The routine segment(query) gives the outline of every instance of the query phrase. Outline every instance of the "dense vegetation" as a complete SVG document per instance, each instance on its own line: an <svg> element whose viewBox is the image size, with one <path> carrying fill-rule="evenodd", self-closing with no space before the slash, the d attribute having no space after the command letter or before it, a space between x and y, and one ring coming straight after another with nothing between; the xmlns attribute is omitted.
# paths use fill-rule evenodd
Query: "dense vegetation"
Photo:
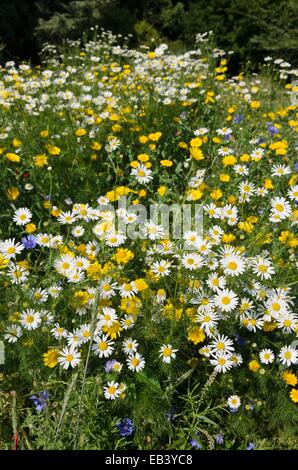
<svg viewBox="0 0 298 470"><path fill-rule="evenodd" d="M298 72L285 61L265 60L258 74L240 73L229 78L229 55L214 46L212 34L198 35L189 52L172 54L165 43L143 51L121 45L111 33L95 34L91 40L73 41L66 46L43 48L44 61L40 67L8 61L0 72L0 448L39 449L272 449L297 448L298 402L298 323L295 290L297 283L297 134L298 128L297 87L294 83ZM163 225L146 210L152 205L204 207L203 232L192 226L177 237L167 234ZM118 206L126 196L126 208ZM141 217L144 208L148 219Z"/></svg>

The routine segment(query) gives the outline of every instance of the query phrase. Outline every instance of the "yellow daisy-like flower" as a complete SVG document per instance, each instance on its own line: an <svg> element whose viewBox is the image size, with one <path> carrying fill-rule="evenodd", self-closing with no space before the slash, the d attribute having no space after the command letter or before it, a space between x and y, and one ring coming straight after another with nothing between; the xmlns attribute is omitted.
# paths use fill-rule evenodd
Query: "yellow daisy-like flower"
<svg viewBox="0 0 298 470"><path fill-rule="evenodd" d="M293 388L290 393L290 397L291 399L294 403L298 403L298 389L295 389Z"/></svg>
<svg viewBox="0 0 298 470"><path fill-rule="evenodd" d="M196 345L201 342L203 342L205 338L205 334L203 330L198 326L193 326L195 327L191 327L188 331L188 340L192 342Z"/></svg>
<svg viewBox="0 0 298 470"><path fill-rule="evenodd" d="M287 371L285 371L282 376L283 380L289 385L293 386L293 387L297 385L298 381L298 380L295 374L291 372Z"/></svg>
<svg viewBox="0 0 298 470"><path fill-rule="evenodd" d="M45 366L50 368L54 368L58 363L58 353L59 353L57 349L51 348L53 349L49 349L46 353L43 354L43 361Z"/></svg>
<svg viewBox="0 0 298 470"><path fill-rule="evenodd" d="M174 163L170 160L166 159L165 160L161 160L160 162L161 166L167 167L171 167L173 164Z"/></svg>
<svg viewBox="0 0 298 470"><path fill-rule="evenodd" d="M260 368L261 367L259 363L255 360L251 360L253 361L250 361L248 365L250 371L251 370L253 372L257 372Z"/></svg>

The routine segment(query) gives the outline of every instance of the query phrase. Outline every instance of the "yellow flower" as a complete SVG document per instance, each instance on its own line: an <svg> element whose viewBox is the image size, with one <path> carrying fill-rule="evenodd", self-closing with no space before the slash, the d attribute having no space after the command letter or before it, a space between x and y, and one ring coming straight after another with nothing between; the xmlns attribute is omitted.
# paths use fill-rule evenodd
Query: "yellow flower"
<svg viewBox="0 0 298 470"><path fill-rule="evenodd" d="M149 161L149 155L144 153L145 154L139 154L137 157L138 160L142 162L146 162Z"/></svg>
<svg viewBox="0 0 298 470"><path fill-rule="evenodd" d="M164 185L160 186L157 190L158 193L161 197L165 195L167 191L167 190L166 186L162 186Z"/></svg>
<svg viewBox="0 0 298 470"><path fill-rule="evenodd" d="M44 138L49 136L49 134L48 130L44 130L40 132L40 136Z"/></svg>
<svg viewBox="0 0 298 470"><path fill-rule="evenodd" d="M227 244L232 243L236 238L233 234L229 233L231 234L224 234L222 237L222 241Z"/></svg>
<svg viewBox="0 0 298 470"><path fill-rule="evenodd" d="M182 141L178 143L178 146L181 148L187 148L188 147L187 143L186 143Z"/></svg>
<svg viewBox="0 0 298 470"><path fill-rule="evenodd" d="M19 163L21 161L21 157L18 155L14 153L8 153L7 152L6 157L9 161Z"/></svg>
<svg viewBox="0 0 298 470"><path fill-rule="evenodd" d="M147 137L144 135L140 136L139 137L139 142L143 144L144 144L148 141L148 137Z"/></svg>
<svg viewBox="0 0 298 470"><path fill-rule="evenodd" d="M165 160L161 160L160 163L162 166L167 167L171 167L173 164L174 163L170 160L166 159Z"/></svg>
<svg viewBox="0 0 298 470"><path fill-rule="evenodd" d="M288 371L285 371L282 376L283 380L289 385L293 386L293 387L297 385L298 381L298 380L295 374Z"/></svg>
<svg viewBox="0 0 298 470"><path fill-rule="evenodd" d="M223 193L220 189L216 189L210 193L210 197L215 200L219 200L223 195Z"/></svg>
<svg viewBox="0 0 298 470"><path fill-rule="evenodd" d="M54 368L58 363L58 350L53 348L54 349L50 349L45 353L43 355L43 361L45 366L50 368Z"/></svg>
<svg viewBox="0 0 298 470"><path fill-rule="evenodd" d="M257 109L259 108L261 104L260 101L257 100L253 100L250 104L251 108L253 109Z"/></svg>
<svg viewBox="0 0 298 470"><path fill-rule="evenodd" d="M115 321L112 325L111 327L104 327L103 330L106 333L112 338L110 339L116 339L119 335L120 337L120 333L122 330L122 328L119 321Z"/></svg>
<svg viewBox="0 0 298 470"><path fill-rule="evenodd" d="M203 192L198 189L192 189L187 192L187 200L194 201L198 200L203 196Z"/></svg>
<svg viewBox="0 0 298 470"><path fill-rule="evenodd" d="M159 140L162 135L162 133L161 132L158 132L154 133L150 133L148 136L151 141L155 141L154 142Z"/></svg>
<svg viewBox="0 0 298 470"><path fill-rule="evenodd" d="M144 189L142 189L138 191L138 196L141 198L146 196L147 195L147 191Z"/></svg>
<svg viewBox="0 0 298 470"><path fill-rule="evenodd" d="M26 224L25 229L27 234L28 233L34 233L36 230L36 225L33 223L28 223L30 224Z"/></svg>
<svg viewBox="0 0 298 470"><path fill-rule="evenodd" d="M81 128L80 128L75 131L75 135L79 137L83 136L87 134L87 131L85 129Z"/></svg>
<svg viewBox="0 0 298 470"><path fill-rule="evenodd" d="M117 264L126 264L131 260L135 257L134 256L133 252L126 248L118 248L112 259L116 260Z"/></svg>
<svg viewBox="0 0 298 470"><path fill-rule="evenodd" d="M250 160L250 155L248 154L244 154L240 156L240 160L243 162L249 162Z"/></svg>
<svg viewBox="0 0 298 470"><path fill-rule="evenodd" d="M14 138L12 142L12 145L16 148L20 147L22 144L22 142L16 138Z"/></svg>
<svg viewBox="0 0 298 470"><path fill-rule="evenodd" d="M0 269L4 269L7 265L9 262L9 260L5 258L1 253L0 255Z"/></svg>
<svg viewBox="0 0 298 470"><path fill-rule="evenodd" d="M154 59L156 56L155 52L148 52L148 54L147 54L149 59Z"/></svg>
<svg viewBox="0 0 298 470"><path fill-rule="evenodd" d="M291 399L294 403L298 403L298 389L295 389L293 388L290 393L290 397Z"/></svg>
<svg viewBox="0 0 298 470"><path fill-rule="evenodd" d="M225 167L228 166L232 166L237 163L237 158L233 155L227 155L223 157L222 162Z"/></svg>
<svg viewBox="0 0 298 470"><path fill-rule="evenodd" d="M20 193L20 192L17 187L12 187L8 189L6 193L8 199L11 200L15 200L19 197Z"/></svg>
<svg viewBox="0 0 298 470"><path fill-rule="evenodd" d="M147 289L149 287L147 283L146 283L144 279L140 278L134 281L136 286L138 290L138 291L142 291Z"/></svg>
<svg viewBox="0 0 298 470"><path fill-rule="evenodd" d="M265 179L264 184L265 189L273 189L274 187L271 180L269 179Z"/></svg>
<svg viewBox="0 0 298 470"><path fill-rule="evenodd" d="M48 158L46 154L39 154L41 155L37 155L33 158L35 166L40 167L42 167L48 164Z"/></svg>
<svg viewBox="0 0 298 470"><path fill-rule="evenodd" d="M59 147L55 146L49 144L49 145L46 146L46 147L48 151L51 155L59 155L61 153L61 149Z"/></svg>
<svg viewBox="0 0 298 470"><path fill-rule="evenodd" d="M101 149L102 148L102 144L98 143L100 142L94 141L91 145L91 149L93 150L97 150L97 151Z"/></svg>
<svg viewBox="0 0 298 470"><path fill-rule="evenodd" d="M261 367L259 363L255 360L251 360L253 361L250 361L248 365L249 369L250 370L254 372L257 372Z"/></svg>
<svg viewBox="0 0 298 470"><path fill-rule="evenodd" d="M203 160L205 158L202 151L199 147L193 147L193 145L190 149L190 154L192 158L199 161L199 160Z"/></svg>
<svg viewBox="0 0 298 470"><path fill-rule="evenodd" d="M230 176L227 174L220 174L220 181L225 182L229 182L230 180Z"/></svg>
<svg viewBox="0 0 298 470"><path fill-rule="evenodd" d="M188 331L188 340L193 342L195 345L199 343L204 341L205 337L205 334L203 330L198 326L193 326L195 327L191 327Z"/></svg>

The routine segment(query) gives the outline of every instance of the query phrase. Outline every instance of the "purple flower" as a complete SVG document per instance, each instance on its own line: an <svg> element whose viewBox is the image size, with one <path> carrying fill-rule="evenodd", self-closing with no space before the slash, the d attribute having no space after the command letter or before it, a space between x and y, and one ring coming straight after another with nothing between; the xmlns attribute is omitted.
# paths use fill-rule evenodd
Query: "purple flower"
<svg viewBox="0 0 298 470"><path fill-rule="evenodd" d="M215 440L218 445L222 445L224 443L224 439L222 435L221 434L217 434L215 437Z"/></svg>
<svg viewBox="0 0 298 470"><path fill-rule="evenodd" d="M249 442L248 446L247 446L246 450L254 450L255 446L256 445L252 442Z"/></svg>
<svg viewBox="0 0 298 470"><path fill-rule="evenodd" d="M279 132L278 128L277 128L269 122L265 123L267 124L267 129L270 134L275 135L273 134L278 134Z"/></svg>
<svg viewBox="0 0 298 470"><path fill-rule="evenodd" d="M196 449L201 449L202 447L200 443L194 438L191 438L189 442L190 442L191 446ZM198 433L196 432L195 431L195 435L199 437Z"/></svg>
<svg viewBox="0 0 298 470"><path fill-rule="evenodd" d="M27 237L22 237L21 240L22 244L25 248L29 250L30 249L34 249L37 244L37 242L36 238L32 235L28 235Z"/></svg>
<svg viewBox="0 0 298 470"><path fill-rule="evenodd" d="M33 395L28 399L32 400L34 405L35 405L36 409L37 412L41 412L47 405L47 401L50 397L49 393L46 391L41 391L37 392L37 395Z"/></svg>
<svg viewBox="0 0 298 470"><path fill-rule="evenodd" d="M297 161L294 165L294 168L295 172L298 172L298 163Z"/></svg>
<svg viewBox="0 0 298 470"><path fill-rule="evenodd" d="M134 425L132 420L128 418L123 418L117 422L116 425L117 430L118 428L119 435L123 437L127 437L132 435L134 431Z"/></svg>
<svg viewBox="0 0 298 470"><path fill-rule="evenodd" d="M196 439L192 438L193 439L189 439L191 440L189 441L192 447L196 449L201 449L201 445L200 444Z"/></svg>
<svg viewBox="0 0 298 470"><path fill-rule="evenodd" d="M114 364L118 361L115 360L108 360L105 365L105 371L108 373L112 371L113 369Z"/></svg>
<svg viewBox="0 0 298 470"><path fill-rule="evenodd" d="M244 120L244 116L241 114L236 114L233 119L233 123L234 122L238 124L240 123Z"/></svg>

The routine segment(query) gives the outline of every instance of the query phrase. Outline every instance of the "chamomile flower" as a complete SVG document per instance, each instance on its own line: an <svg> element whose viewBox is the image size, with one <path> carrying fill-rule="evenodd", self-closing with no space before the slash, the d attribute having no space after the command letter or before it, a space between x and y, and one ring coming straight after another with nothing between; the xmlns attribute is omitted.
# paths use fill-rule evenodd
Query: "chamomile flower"
<svg viewBox="0 0 298 470"><path fill-rule="evenodd" d="M276 272L275 271L269 259L261 258L263 257L259 257L254 260L253 264L252 269L254 273L255 274L263 280L265 279L266 280L271 279L272 275Z"/></svg>
<svg viewBox="0 0 298 470"><path fill-rule="evenodd" d="M166 276L170 274L170 270L172 263L166 260L160 260L162 261L157 261L152 264L151 267L151 271L156 275L161 277Z"/></svg>
<svg viewBox="0 0 298 470"><path fill-rule="evenodd" d="M109 339L107 335L102 336L94 339L95 343L92 347L92 351L93 350L95 355L99 356L100 358L104 357L106 358L112 355L114 348L113 349L114 342Z"/></svg>
<svg viewBox="0 0 298 470"><path fill-rule="evenodd" d="M59 352L58 360L58 362L66 371L69 367L74 368L80 363L81 357L81 353L71 346L72 347L66 347L62 349L63 350Z"/></svg>
<svg viewBox="0 0 298 470"><path fill-rule="evenodd" d="M205 331L208 336L215 332L217 325L218 320L220 319L217 313L211 310L212 311L204 312L199 312L196 316L196 320L199 324L200 322L200 327Z"/></svg>
<svg viewBox="0 0 298 470"><path fill-rule="evenodd" d="M233 341L231 340L227 337L223 335L218 335L218 336L214 338L212 342L209 345L211 349L211 354L216 354L224 352L229 354L230 353L234 351Z"/></svg>
<svg viewBox="0 0 298 470"><path fill-rule="evenodd" d="M260 362L263 364L270 364L274 362L275 357L273 351L270 349L262 349L259 354Z"/></svg>
<svg viewBox="0 0 298 470"><path fill-rule="evenodd" d="M276 197L272 199L271 204L271 214L274 219L275 222L282 220L290 216L292 211L290 205L286 199L282 197Z"/></svg>
<svg viewBox="0 0 298 470"><path fill-rule="evenodd" d="M13 239L9 239L2 241L0 241L0 253L6 258L10 260L11 259L16 257L16 255L21 253L24 248L25 247L21 244L17 242L16 243L14 237Z"/></svg>
<svg viewBox="0 0 298 470"><path fill-rule="evenodd" d="M135 296L137 294L138 290L134 282L133 281L131 282L126 282L119 286L119 292L122 298L131 298Z"/></svg>
<svg viewBox="0 0 298 470"><path fill-rule="evenodd" d="M292 174L291 173L291 169L289 166L280 164L281 165L274 165L271 172L272 176L282 177L281 176Z"/></svg>
<svg viewBox="0 0 298 470"><path fill-rule="evenodd" d="M27 330L33 330L39 327L41 323L41 318L40 313L32 309L28 309L21 313L20 318L20 322L23 327Z"/></svg>
<svg viewBox="0 0 298 470"><path fill-rule="evenodd" d="M223 289L225 290L220 291L215 295L214 300L215 305L219 308L224 312L229 312L235 309L238 303L238 298L236 294L231 290L227 289Z"/></svg>
<svg viewBox="0 0 298 470"><path fill-rule="evenodd" d="M211 359L210 358L210 362L214 367L215 365L215 371L222 373L225 373L229 370L234 366L234 362L231 359L231 354L225 353L226 352L221 352L217 354L216 355L216 356Z"/></svg>
<svg viewBox="0 0 298 470"><path fill-rule="evenodd" d="M74 227L71 232L74 237L78 238L84 235L85 231L85 230L82 226L78 225Z"/></svg>
<svg viewBox="0 0 298 470"><path fill-rule="evenodd" d="M28 279L29 273L26 269L18 265L11 265L8 270L7 272L7 276L9 277L12 284L20 285L25 283Z"/></svg>
<svg viewBox="0 0 298 470"><path fill-rule="evenodd" d="M164 233L164 228L160 225L153 223L155 222L150 221L146 221L144 225L144 230L143 228L144 235L145 235L151 240L158 240L164 237L165 231Z"/></svg>
<svg viewBox="0 0 298 470"><path fill-rule="evenodd" d="M112 247L117 247L121 245L125 242L126 238L126 237L123 233L119 232L108 232L106 235L105 239L107 246Z"/></svg>
<svg viewBox="0 0 298 470"><path fill-rule="evenodd" d="M10 343L16 343L18 340L22 335L22 330L20 326L16 325L11 325L7 327L7 328L4 335L4 339Z"/></svg>
<svg viewBox="0 0 298 470"><path fill-rule="evenodd" d="M143 357L138 353L137 352L128 356L127 360L126 360L129 371L130 370L134 372L138 372L144 369L145 365L145 361Z"/></svg>
<svg viewBox="0 0 298 470"><path fill-rule="evenodd" d="M241 401L238 395L232 395L228 397L227 403L230 409L230 410L234 412L238 410L241 404Z"/></svg>
<svg viewBox="0 0 298 470"><path fill-rule="evenodd" d="M242 274L245 270L245 264L242 258L238 256L234 255L224 257L221 261L221 264L224 269L224 274L230 276L238 276Z"/></svg>
<svg viewBox="0 0 298 470"><path fill-rule="evenodd" d="M142 164L139 164L137 167L132 169L131 174L131 175L135 177L138 182L142 184L146 184L150 182L153 178L152 175L152 171Z"/></svg>
<svg viewBox="0 0 298 470"><path fill-rule="evenodd" d="M137 341L136 341L131 338L129 338L123 341L123 349L124 353L128 355L132 355L133 353L137 352L137 349L138 345Z"/></svg>
<svg viewBox="0 0 298 470"><path fill-rule="evenodd" d="M297 364L298 362L298 351L294 348L290 346L283 346L280 351L279 356L279 358L282 364L288 366L288 367L292 364Z"/></svg>
<svg viewBox="0 0 298 470"><path fill-rule="evenodd" d="M119 388L119 384L118 383L114 381L111 381L106 384L108 385L104 387L104 395L106 399L110 400L114 400L120 396L121 392Z"/></svg>
<svg viewBox="0 0 298 470"><path fill-rule="evenodd" d="M15 225L22 226L27 224L31 221L32 215L31 211L27 208L21 208L17 210L16 210L13 216L13 221L17 224Z"/></svg>
<svg viewBox="0 0 298 470"><path fill-rule="evenodd" d="M160 349L160 354L159 354L162 359L163 362L167 364L171 363L171 359L175 359L176 357L176 352L179 350L173 348L172 345L168 344L166 345L165 343Z"/></svg>
<svg viewBox="0 0 298 470"><path fill-rule="evenodd" d="M102 312L99 316L98 319L99 324L102 328L102 326L110 327L112 326L114 322L118 320L118 317L114 308L108 307L103 307Z"/></svg>
<svg viewBox="0 0 298 470"><path fill-rule="evenodd" d="M191 253L187 254L187 253L183 255L181 261L183 267L190 270L193 270L201 268L205 263L203 257L200 255L195 253Z"/></svg>

